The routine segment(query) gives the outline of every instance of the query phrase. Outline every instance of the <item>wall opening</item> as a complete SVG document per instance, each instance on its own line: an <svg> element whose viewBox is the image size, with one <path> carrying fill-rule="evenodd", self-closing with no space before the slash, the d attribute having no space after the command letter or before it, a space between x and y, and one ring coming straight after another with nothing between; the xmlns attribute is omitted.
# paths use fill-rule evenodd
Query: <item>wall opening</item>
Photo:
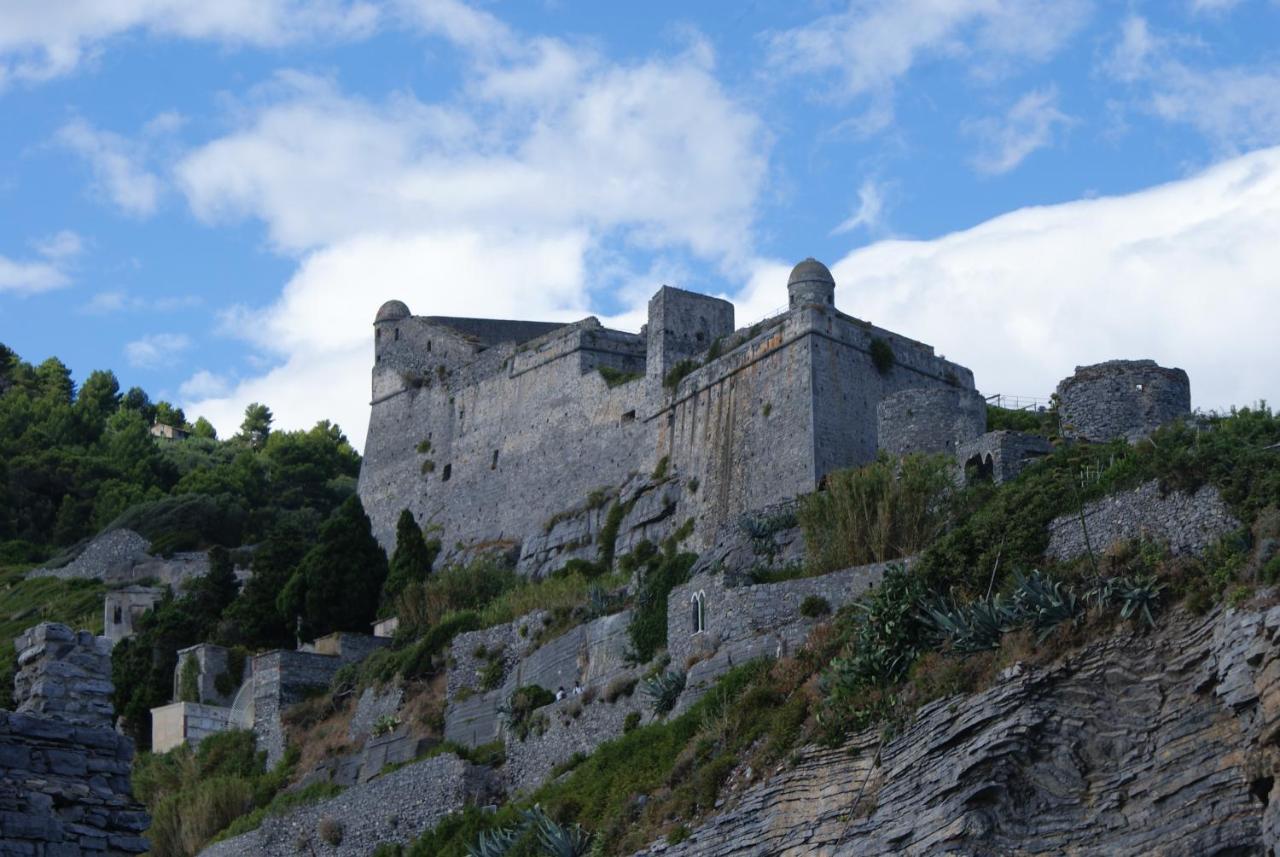
<svg viewBox="0 0 1280 857"><path fill-rule="evenodd" d="M635 410L631 410L622 414L621 421L623 424L627 423L634 422L636 418L636 414Z"/></svg>
<svg viewBox="0 0 1280 857"><path fill-rule="evenodd" d="M432 350L432 341L428 339L427 343L427 347L426 349L429 354Z"/></svg>
<svg viewBox="0 0 1280 857"><path fill-rule="evenodd" d="M113 624L118 625L122 623L123 619L123 612L121 606L117 604L114 606L113 615Z"/></svg>
<svg viewBox="0 0 1280 857"><path fill-rule="evenodd" d="M451 476L451 464L445 464L442 471L442 482L446 482L450 480Z"/></svg>
<svg viewBox="0 0 1280 857"><path fill-rule="evenodd" d="M492 454L491 466L491 470L495 469L498 462L499 450L494 450Z"/></svg>
<svg viewBox="0 0 1280 857"><path fill-rule="evenodd" d="M702 633L706 630L705 591L700 591L691 597L691 626L692 634Z"/></svg>
<svg viewBox="0 0 1280 857"><path fill-rule="evenodd" d="M394 333L394 339L395 341L399 341L400 337L400 330L399 328L395 328Z"/></svg>
<svg viewBox="0 0 1280 857"><path fill-rule="evenodd" d="M992 456L988 454L984 459L980 453L972 456L965 462L965 478L968 485L993 481L994 467Z"/></svg>

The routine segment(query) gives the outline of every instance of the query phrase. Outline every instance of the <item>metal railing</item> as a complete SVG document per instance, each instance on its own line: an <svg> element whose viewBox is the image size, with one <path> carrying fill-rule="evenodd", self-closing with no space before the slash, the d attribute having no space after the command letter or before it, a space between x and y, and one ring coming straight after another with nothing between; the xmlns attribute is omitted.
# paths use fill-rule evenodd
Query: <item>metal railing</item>
<svg viewBox="0 0 1280 857"><path fill-rule="evenodd" d="M986 403L1009 410L1027 410L1042 411L1047 409L1051 403L1048 398L1003 394L997 394L986 397Z"/></svg>

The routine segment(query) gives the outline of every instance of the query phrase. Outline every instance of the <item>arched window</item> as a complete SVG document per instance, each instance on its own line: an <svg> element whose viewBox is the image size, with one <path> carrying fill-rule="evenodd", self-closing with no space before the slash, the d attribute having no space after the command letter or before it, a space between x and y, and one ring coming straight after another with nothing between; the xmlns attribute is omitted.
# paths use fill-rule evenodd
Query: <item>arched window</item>
<svg viewBox="0 0 1280 857"><path fill-rule="evenodd" d="M121 606L118 604L114 606L113 617L113 624L118 625L122 623L123 619L122 610Z"/></svg>
<svg viewBox="0 0 1280 857"><path fill-rule="evenodd" d="M705 595L705 591L699 591L691 597L691 622L693 634L704 632L706 628Z"/></svg>

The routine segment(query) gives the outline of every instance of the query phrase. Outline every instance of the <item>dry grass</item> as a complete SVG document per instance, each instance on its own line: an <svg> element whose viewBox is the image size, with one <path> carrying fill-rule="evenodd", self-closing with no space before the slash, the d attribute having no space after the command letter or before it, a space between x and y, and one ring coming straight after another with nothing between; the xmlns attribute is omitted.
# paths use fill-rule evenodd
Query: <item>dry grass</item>
<svg viewBox="0 0 1280 857"><path fill-rule="evenodd" d="M322 763L337 756L355 752L358 748L349 738L349 729L355 710L355 701L350 696L336 702L327 696L305 701L288 709L285 714L287 740L299 748L300 756L296 771L307 772L314 770Z"/></svg>

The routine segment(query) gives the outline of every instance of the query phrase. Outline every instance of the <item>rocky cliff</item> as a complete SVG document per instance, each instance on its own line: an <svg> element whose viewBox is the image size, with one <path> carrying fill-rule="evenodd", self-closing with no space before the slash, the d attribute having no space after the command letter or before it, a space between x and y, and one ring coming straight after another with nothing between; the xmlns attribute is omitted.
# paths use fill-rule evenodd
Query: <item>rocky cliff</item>
<svg viewBox="0 0 1280 857"><path fill-rule="evenodd" d="M743 855L1031 854L1128 855L1272 855L1280 833L1275 787L1280 727L1280 607L1217 610L1200 618L1178 609L1149 634L1124 631L1095 642L1046 667L1013 666L986 692L936 701L919 711L909 726L884 743L876 732L863 733L837 749L807 748L766 781L742 791L680 844L657 843L643 853L676 857L739 857Z"/></svg>

